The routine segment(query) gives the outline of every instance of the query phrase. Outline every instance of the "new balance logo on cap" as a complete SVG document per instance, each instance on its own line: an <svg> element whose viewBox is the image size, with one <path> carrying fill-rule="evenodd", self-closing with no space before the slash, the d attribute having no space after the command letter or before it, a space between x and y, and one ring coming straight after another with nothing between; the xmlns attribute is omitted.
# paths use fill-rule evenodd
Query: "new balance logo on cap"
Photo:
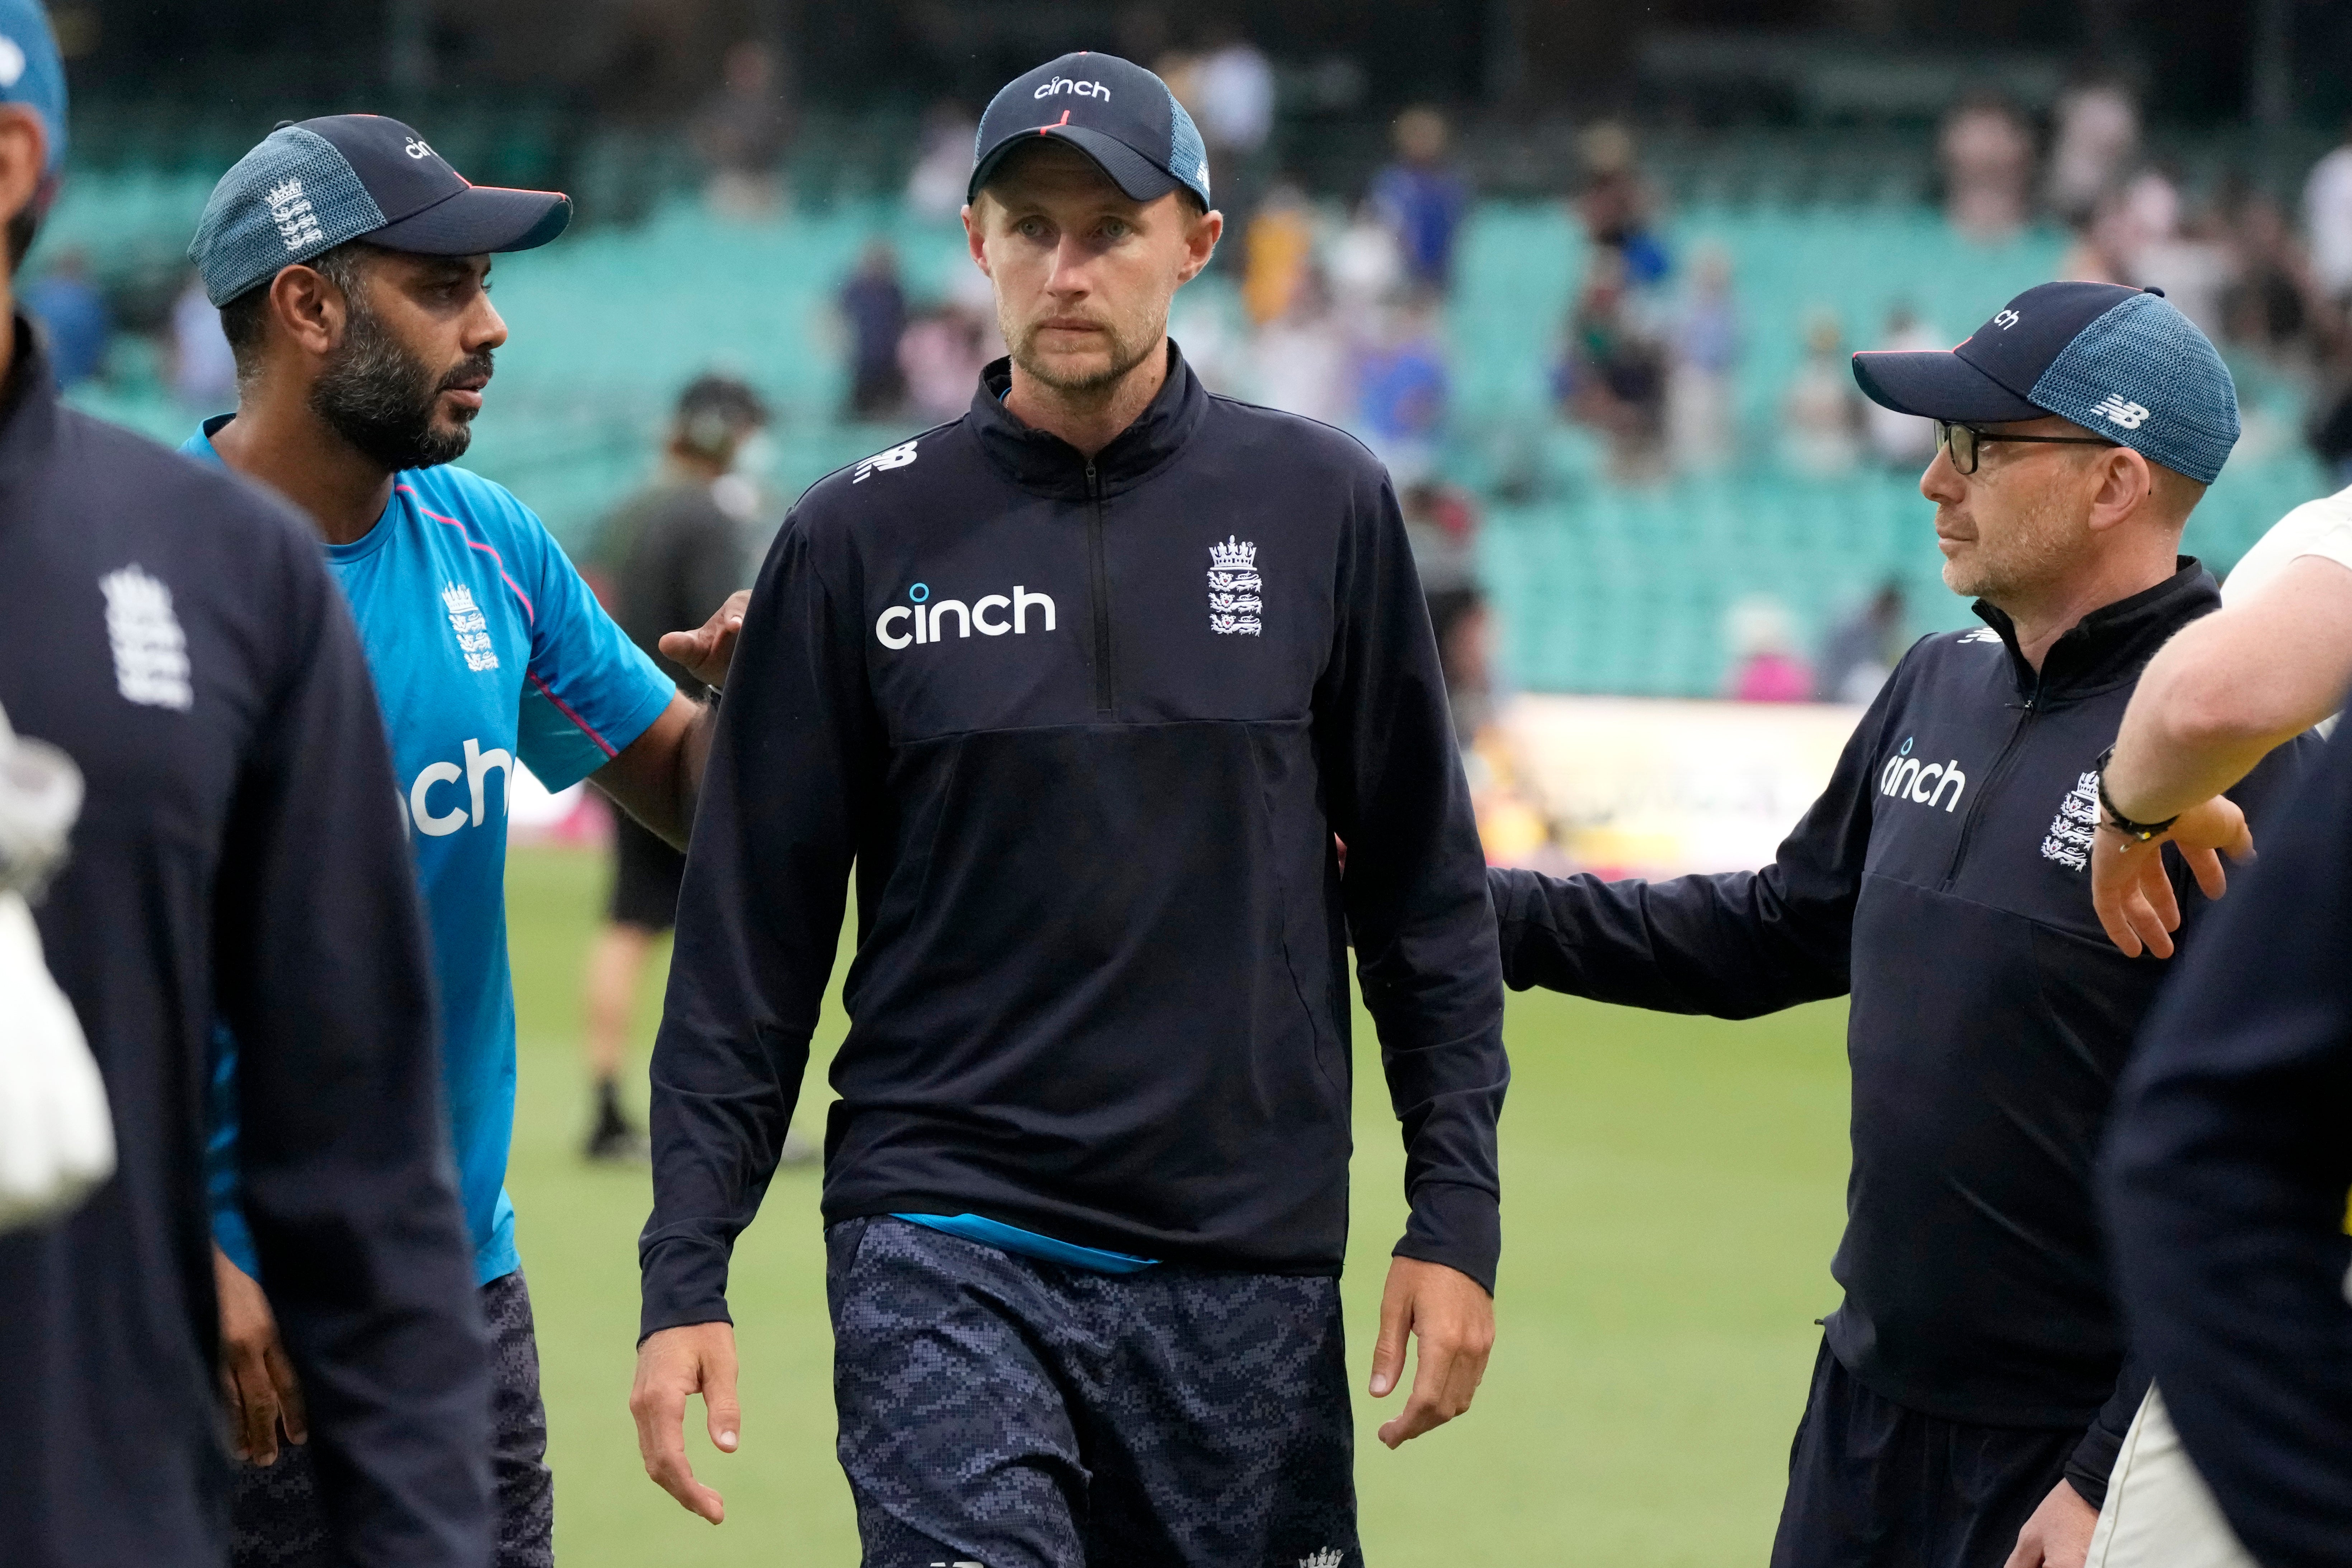
<svg viewBox="0 0 2352 1568"><path fill-rule="evenodd" d="M2118 394L2109 394L2093 411L2126 429L2137 429L2149 416L2150 411L2143 405L2124 400Z"/></svg>

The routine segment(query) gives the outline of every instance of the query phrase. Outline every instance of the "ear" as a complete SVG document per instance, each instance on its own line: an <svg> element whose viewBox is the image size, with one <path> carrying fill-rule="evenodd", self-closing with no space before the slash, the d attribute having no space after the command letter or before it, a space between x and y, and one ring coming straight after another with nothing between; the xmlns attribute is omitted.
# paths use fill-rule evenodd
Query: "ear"
<svg viewBox="0 0 2352 1568"><path fill-rule="evenodd" d="M2154 489L2154 475L2147 458L2132 447L2118 446L2099 451L2084 481L2090 486L2088 525L2094 532L2105 531L2143 513Z"/></svg>
<svg viewBox="0 0 2352 1568"><path fill-rule="evenodd" d="M1178 276L1179 286L1189 282L1209 264L1222 234L1224 221L1221 211L1211 210L1193 220L1186 237L1186 258Z"/></svg>
<svg viewBox="0 0 2352 1568"><path fill-rule="evenodd" d="M961 216L967 241L969 254L982 273L993 279L984 247L985 240L981 216L977 211L975 204L968 204L961 210Z"/></svg>
<svg viewBox="0 0 2352 1568"><path fill-rule="evenodd" d="M341 289L320 273L298 263L279 269L268 287L269 310L281 331L299 350L311 357L323 357L342 342L349 314L349 303Z"/></svg>
<svg viewBox="0 0 2352 1568"><path fill-rule="evenodd" d="M0 105L0 226L4 226L39 198L46 174L47 141L45 125L33 110L19 105ZM5 265L5 256L0 256L0 265Z"/></svg>

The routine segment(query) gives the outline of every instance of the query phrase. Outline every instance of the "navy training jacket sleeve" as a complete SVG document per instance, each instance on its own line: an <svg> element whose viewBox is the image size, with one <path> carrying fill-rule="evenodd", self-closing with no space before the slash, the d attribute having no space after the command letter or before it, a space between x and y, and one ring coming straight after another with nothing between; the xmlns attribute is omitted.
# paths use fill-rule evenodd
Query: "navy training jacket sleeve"
<svg viewBox="0 0 2352 1568"><path fill-rule="evenodd" d="M1824 791L1778 849L1774 862L1759 871L1687 876L1664 881L1608 881L1586 873L1561 879L1508 867L1490 869L1507 982L1514 990L1538 986L1597 1000L1659 1011L1744 1019L1849 991L1853 919L1871 832L1871 763L1902 671L1899 668L1856 726Z"/></svg>
<svg viewBox="0 0 2352 1568"><path fill-rule="evenodd" d="M2243 1545L2269 1568L2315 1568L2352 1562L2352 1307L2346 1302L2346 1195L2352 1181L2352 750L2336 742L2262 841L2263 860L2217 910L2161 1000L2120 1089L2102 1182L2123 1300L2139 1354L2152 1372L2185 1444Z"/></svg>
<svg viewBox="0 0 2352 1568"><path fill-rule="evenodd" d="M756 1214L788 1132L837 944L860 805L879 795L871 758L877 731L860 663L863 632L822 579L805 527L788 521L757 582L734 658L707 768L679 903L673 967L650 1071L655 1205L640 1240L643 1332L728 1318L725 1292L730 1247Z"/></svg>
<svg viewBox="0 0 2352 1568"><path fill-rule="evenodd" d="M1360 501L1339 559L1336 647L1315 696L1317 738L1331 825L1348 849L1342 895L1357 953L1360 986L1380 1037L1383 1068L1405 1142L1408 1226L1396 1254L1454 1268L1493 1291L1500 1246L1496 1130L1509 1073L1502 1036L1503 988L1479 838L1458 753L1433 634L1396 499L1385 479Z"/></svg>
<svg viewBox="0 0 2352 1568"><path fill-rule="evenodd" d="M354 625L303 533L289 518L276 570L287 637L277 689L237 784L215 887L214 996L238 1041L243 1201L265 1283L302 1384L338 1555L374 1564L484 1564L489 1560L489 1380L470 1247L457 1202L439 1068L429 952L378 704Z"/></svg>

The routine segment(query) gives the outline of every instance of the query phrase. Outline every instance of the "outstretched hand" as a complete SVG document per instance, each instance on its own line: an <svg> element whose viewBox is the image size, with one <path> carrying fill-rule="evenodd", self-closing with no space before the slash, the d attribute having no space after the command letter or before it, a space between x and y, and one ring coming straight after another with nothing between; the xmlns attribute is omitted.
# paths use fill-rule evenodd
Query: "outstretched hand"
<svg viewBox="0 0 2352 1568"><path fill-rule="evenodd" d="M734 1453L740 1442L740 1409L736 1391L738 1364L731 1324L721 1321L677 1327L656 1331L641 1344L630 1402L646 1472L683 1507L716 1525L724 1522L725 1511L722 1494L696 1479L685 1450L682 1424L688 1397L698 1393L704 1397L709 1438L722 1453Z"/></svg>
<svg viewBox="0 0 2352 1568"><path fill-rule="evenodd" d="M2176 949L2170 934L2180 926L2181 911L2164 863L2161 845L2172 843L2207 898L2219 900L2226 892L2227 878L2221 856L2245 862L2254 856L2253 839L2242 810L2225 796L2217 795L2182 814L2166 833L2146 842L2127 836L2103 823L2095 831L2091 865L2094 909L2109 939L2127 956L2137 957L2144 948L2159 959L2168 959Z"/></svg>
<svg viewBox="0 0 2352 1568"><path fill-rule="evenodd" d="M1402 1380L1408 1335L1420 1342L1413 1385L1403 1410L1379 1428L1379 1440L1391 1449L1468 1411L1483 1376L1495 1338L1492 1300L1483 1287L1465 1274L1443 1265L1397 1256L1393 1258L1384 1290L1370 1386L1372 1398L1387 1397Z"/></svg>
<svg viewBox="0 0 2352 1568"><path fill-rule="evenodd" d="M664 634L658 641L659 652L709 686L724 687L751 595L750 590L739 590L729 596L701 627L689 631L675 631Z"/></svg>

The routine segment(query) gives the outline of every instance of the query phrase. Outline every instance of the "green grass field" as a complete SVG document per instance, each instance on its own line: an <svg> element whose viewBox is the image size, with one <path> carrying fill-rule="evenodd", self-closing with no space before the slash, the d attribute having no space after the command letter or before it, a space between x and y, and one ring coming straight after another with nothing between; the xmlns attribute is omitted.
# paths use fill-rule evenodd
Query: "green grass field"
<svg viewBox="0 0 2352 1568"><path fill-rule="evenodd" d="M1842 1218L1846 1094L1840 1007L1825 1005L1746 1025L1672 1018L1534 994L1512 998L1508 1034L1515 1076L1502 1134L1506 1245L1497 1303L1498 1343L1476 1406L1465 1419L1391 1454L1371 1435L1402 1395L1377 1404L1361 1395L1386 1254L1402 1226L1401 1157L1369 1020L1358 1014L1358 1129L1348 1323L1359 1396L1358 1483L1369 1562L1471 1568L1562 1562L1630 1568L1725 1568L1762 1563L1771 1539L1789 1447L1823 1315L1838 1298L1826 1268ZM636 1312L635 1234L649 1206L645 1173L588 1168L575 1155L586 1112L577 1055L579 963L605 889L602 858L578 850L529 849L510 862L509 917L520 1031L520 1088L510 1184L537 1313L558 1505L560 1556L568 1568L618 1568L691 1561L698 1568L847 1568L858 1560L851 1508L835 1459L815 1173L783 1173L736 1254L730 1294L744 1367L742 1447L721 1458L688 1419L697 1471L727 1495L730 1521L717 1531L682 1511L642 1476L626 1405ZM845 1025L831 1003L803 1100L803 1126L820 1125L824 1061ZM641 1004L648 1042L660 994L656 973Z"/></svg>

